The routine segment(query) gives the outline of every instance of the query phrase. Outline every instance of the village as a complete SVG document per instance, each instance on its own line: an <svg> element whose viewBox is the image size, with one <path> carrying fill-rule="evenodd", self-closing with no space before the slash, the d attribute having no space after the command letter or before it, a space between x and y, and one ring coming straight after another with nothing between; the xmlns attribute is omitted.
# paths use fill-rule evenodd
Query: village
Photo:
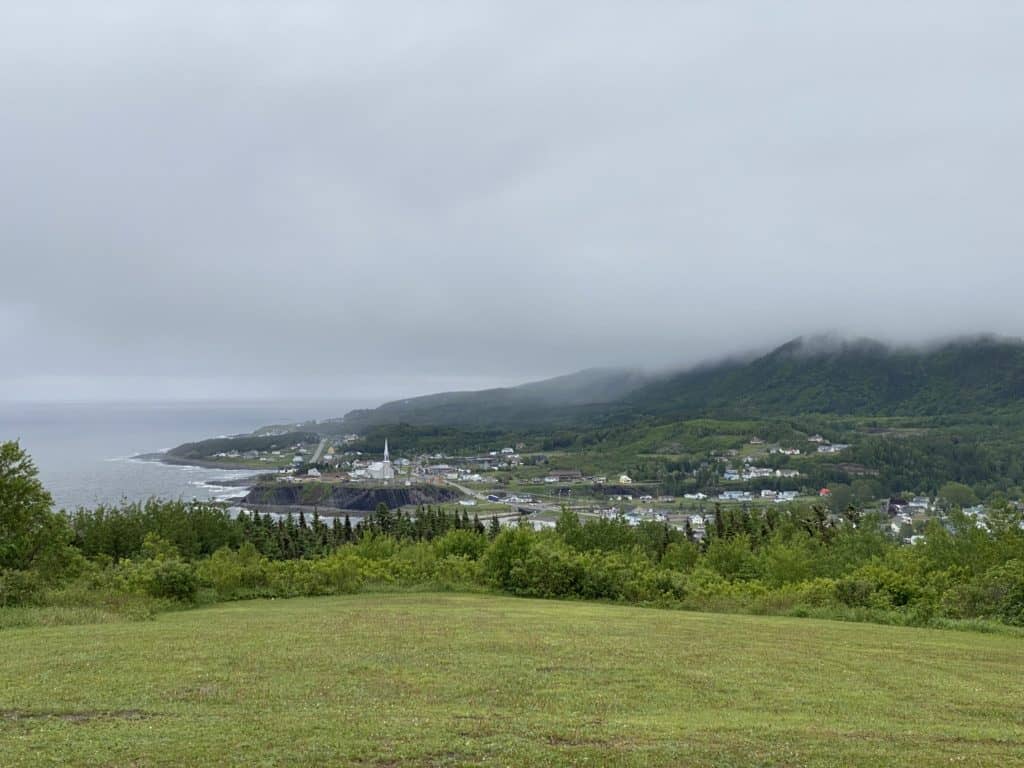
<svg viewBox="0 0 1024 768"><path fill-rule="evenodd" d="M721 468L713 487L673 496L658 492L657 483L634 478L627 473L587 474L577 468L552 466L570 461L572 456L526 453L523 445L499 446L485 452L462 455L439 453L392 457L391 447L385 439L382 453L375 456L353 449L361 436L352 433L335 439L323 439L316 443L300 443L258 451L217 453L213 458L271 465L275 482L290 484L326 483L409 486L424 484L454 487L464 496L456 503L481 518L496 517L503 526L524 521L537 529L554 526L562 510L571 509L583 520L621 518L632 527L645 522L660 522L685 531L695 542L705 539L719 509L733 507L763 512L773 505L816 504L824 507L837 522L839 510L830 509L831 488L805 486L799 468L759 466L756 456L808 457L816 454L836 454L851 448L848 444L831 442L817 434L808 437L809 449L769 444L757 437L751 438L745 450L735 449L711 453L700 469ZM928 520L944 515L938 499L913 495L909 500L898 497L877 499L860 513L880 512L888 534L907 544L920 543ZM987 512L981 504L964 510L981 529L987 526ZM789 489L774 487L750 489L759 482L788 483Z"/></svg>

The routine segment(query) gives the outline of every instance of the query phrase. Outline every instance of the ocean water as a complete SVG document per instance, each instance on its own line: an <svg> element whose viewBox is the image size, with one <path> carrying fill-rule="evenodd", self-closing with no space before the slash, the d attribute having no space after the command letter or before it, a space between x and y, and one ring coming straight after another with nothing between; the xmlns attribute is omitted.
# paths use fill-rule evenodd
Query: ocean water
<svg viewBox="0 0 1024 768"><path fill-rule="evenodd" d="M250 477L256 472L241 470L221 470L134 460L133 456L165 450L185 442L206 438L248 432L265 425L337 417L355 408L372 407L375 403L348 401L300 402L257 401L237 403L196 402L171 403L0 403L0 442L16 438L35 460L41 480L54 498L56 508L68 509L157 498L172 499L221 499L244 493L244 489L223 485L223 480Z"/></svg>

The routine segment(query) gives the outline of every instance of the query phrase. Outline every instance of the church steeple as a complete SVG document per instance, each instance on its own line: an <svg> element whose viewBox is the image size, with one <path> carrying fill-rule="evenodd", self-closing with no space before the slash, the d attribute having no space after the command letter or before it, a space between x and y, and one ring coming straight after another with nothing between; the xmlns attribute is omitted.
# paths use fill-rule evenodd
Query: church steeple
<svg viewBox="0 0 1024 768"><path fill-rule="evenodd" d="M384 462L388 462L389 460L389 453L388 442L386 438L385 440L384 453Z"/></svg>

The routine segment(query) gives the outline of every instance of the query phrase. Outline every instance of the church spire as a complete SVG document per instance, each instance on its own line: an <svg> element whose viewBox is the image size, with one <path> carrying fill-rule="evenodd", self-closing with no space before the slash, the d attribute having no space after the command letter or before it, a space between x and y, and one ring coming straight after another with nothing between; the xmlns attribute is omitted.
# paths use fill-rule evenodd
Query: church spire
<svg viewBox="0 0 1024 768"><path fill-rule="evenodd" d="M389 461L389 453L388 442L386 438L385 440L384 453L384 461L387 462Z"/></svg>

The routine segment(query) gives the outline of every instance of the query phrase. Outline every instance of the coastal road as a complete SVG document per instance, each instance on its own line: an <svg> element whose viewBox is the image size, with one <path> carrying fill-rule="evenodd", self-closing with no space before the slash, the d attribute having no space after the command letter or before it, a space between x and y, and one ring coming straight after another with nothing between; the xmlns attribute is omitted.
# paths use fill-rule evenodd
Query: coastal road
<svg viewBox="0 0 1024 768"><path fill-rule="evenodd" d="M560 511L561 507L556 504L550 504L537 503L533 504L518 504L509 508L521 511L525 510L529 514ZM476 491L451 480L446 480L445 483L455 488L470 497L486 501L487 497L485 493ZM519 517L520 513L505 515L498 515L499 519L506 517Z"/></svg>
<svg viewBox="0 0 1024 768"><path fill-rule="evenodd" d="M326 447L328 440L327 438L323 438L318 445L318 446L313 455L310 463L314 464L318 463L322 454Z"/></svg>

